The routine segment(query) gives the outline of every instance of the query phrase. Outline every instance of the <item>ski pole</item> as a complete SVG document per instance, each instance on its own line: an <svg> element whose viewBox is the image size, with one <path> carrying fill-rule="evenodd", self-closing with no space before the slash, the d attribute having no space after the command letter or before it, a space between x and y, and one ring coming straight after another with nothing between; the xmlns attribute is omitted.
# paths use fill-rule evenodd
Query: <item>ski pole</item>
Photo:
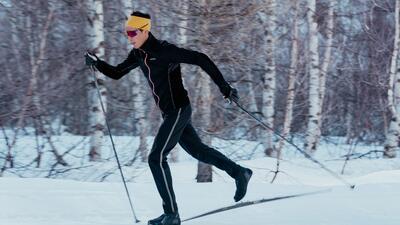
<svg viewBox="0 0 400 225"><path fill-rule="evenodd" d="M323 164L314 158L308 153L286 138L269 126L260 120L251 113L249 112L235 100L233 100L240 109L242 110L254 119L259 123L265 128L272 131L273 133L287 142L293 146L307 158L317 164L323 169L339 180L346 185L353 189L355 188L355 185L350 183L333 171L328 168Z"/></svg>
<svg viewBox="0 0 400 225"><path fill-rule="evenodd" d="M106 125L109 135L114 153L118 166L120 173L125 189L129 202L132 213L134 217L136 223L139 223L140 221L137 217L134 210L129 191L127 187L125 179L121 166L117 152L115 148L115 144L114 143L106 116L104 105L102 100L101 95L98 84L94 66L90 66L93 71L93 77L96 89L97 89L98 97L101 105L102 111L104 115Z"/></svg>

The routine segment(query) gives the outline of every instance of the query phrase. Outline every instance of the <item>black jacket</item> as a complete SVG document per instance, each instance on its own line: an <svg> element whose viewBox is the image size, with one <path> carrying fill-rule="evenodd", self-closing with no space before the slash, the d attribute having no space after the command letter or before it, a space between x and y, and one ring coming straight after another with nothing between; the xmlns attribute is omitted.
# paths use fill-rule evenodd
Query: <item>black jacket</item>
<svg viewBox="0 0 400 225"><path fill-rule="evenodd" d="M189 100L187 92L183 86L181 75L180 63L194 64L200 66L213 80L218 86L221 92L224 96L228 95L231 89L229 85L225 80L216 65L211 61L207 55L199 52L180 48L165 41L158 40L149 32L149 37L140 49L132 49L127 58L121 63L116 66L112 66L100 59L96 64L96 68L105 75L113 79L119 79L139 65L151 88L153 96L159 108L164 112L168 112L180 108L189 104Z"/></svg>

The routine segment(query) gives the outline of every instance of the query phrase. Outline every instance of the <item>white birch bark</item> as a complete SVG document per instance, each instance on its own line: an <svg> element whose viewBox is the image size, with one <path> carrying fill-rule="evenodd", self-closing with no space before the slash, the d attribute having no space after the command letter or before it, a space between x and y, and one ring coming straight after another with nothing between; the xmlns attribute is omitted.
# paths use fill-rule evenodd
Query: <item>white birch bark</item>
<svg viewBox="0 0 400 225"><path fill-rule="evenodd" d="M248 105L250 112L255 112L259 113L259 111L256 99L256 90L260 90L258 89L257 88L258 82L255 81L256 79L250 68L246 70L247 79L250 81L249 84L248 94L246 98L246 102L248 99ZM249 55L253 55L257 47L256 46L256 40L251 41L254 43L251 47L251 54ZM248 28L245 32L247 33L252 31L249 29ZM247 39L245 38L240 40L243 41Z"/></svg>
<svg viewBox="0 0 400 225"><path fill-rule="evenodd" d="M347 100L346 103L345 107L346 107L345 113L346 119L346 143L349 144L351 143L355 136L353 128L354 119L355 115L355 104L353 100ZM351 90L354 90L355 86L355 79L354 77L350 80L349 84L349 88L351 88ZM354 52L354 54L348 58L352 58L350 60L356 61L357 60L357 56Z"/></svg>
<svg viewBox="0 0 400 225"><path fill-rule="evenodd" d="M258 112L259 113L258 107L257 105L255 92L256 88L255 82L249 82L248 92L246 95L248 96L244 96L242 97L246 97L246 101L248 101L248 108L250 111L250 112L254 113ZM247 78L248 76L249 81L254 81L255 79L254 75L252 74L250 70L249 69L247 73L246 71Z"/></svg>
<svg viewBox="0 0 400 225"><path fill-rule="evenodd" d="M326 32L327 36L326 45L324 53L324 57L322 61L321 69L320 73L319 96L319 101L320 105L319 107L318 122L319 132L317 136L317 142L318 144L321 137L322 121L322 113L325 96L326 84L326 79L331 59L332 46L333 40L334 18L334 1L330 1L329 0L328 5L327 25Z"/></svg>
<svg viewBox="0 0 400 225"><path fill-rule="evenodd" d="M266 31L265 34L265 50L266 58L264 79L264 83L262 103L262 107L263 121L269 126L273 128L274 116L274 101L276 85L276 77L275 58L274 54L275 48L275 39L274 34L276 27L276 19L275 10L276 4L275 0L266 0L264 4L265 4L265 15L262 16L262 20L264 21ZM262 141L264 146L266 156L274 156L273 134L273 130L265 130Z"/></svg>
<svg viewBox="0 0 400 225"><path fill-rule="evenodd" d="M316 6L316 0L308 0L307 3L308 38L308 43L309 47L308 51L309 63L308 61L309 81L309 95L308 116L305 148L308 153L312 153L316 150L317 146L318 136L320 132L319 130L320 128L318 123L320 103L319 86L320 82L318 46L318 34L317 23L315 14Z"/></svg>
<svg viewBox="0 0 400 225"><path fill-rule="evenodd" d="M105 116L102 111L101 105L93 79L93 75L89 74L88 80L91 84L88 91L89 111L89 122L90 142L89 161L101 161L101 148L103 141L105 126ZM98 57L104 59L104 32L103 9L103 5L101 0L86 0L86 4L87 14L89 22L86 30L87 32L88 44L91 50L95 52ZM107 110L107 92L104 83L105 79L104 75L97 71L95 72L105 110Z"/></svg>
<svg viewBox="0 0 400 225"><path fill-rule="evenodd" d="M395 31L394 42L394 46L392 54L389 72L389 79L388 100L388 108L390 111L390 113L394 114L395 112L395 103L393 95L394 95L394 82L396 75L397 58L398 54L399 45L398 40L399 42L399 31L398 27L399 22L398 7L398 0L396 0L395 15Z"/></svg>
<svg viewBox="0 0 400 225"><path fill-rule="evenodd" d="M208 75L202 70L198 68L199 76L198 89L200 94L197 100L198 112L200 112L199 118L198 118L201 123L204 130L208 130L210 128L211 112L211 92L210 79ZM196 178L197 182L212 182L212 165L208 164L198 161L198 167L197 174ZM208 32L208 23L207 19L200 21L202 31L205 33ZM211 144L211 138L208 134L204 135L200 134L203 142L208 145ZM206 7L208 5L206 0L201 0L200 3L201 6Z"/></svg>
<svg viewBox="0 0 400 225"><path fill-rule="evenodd" d="M286 101L285 114L284 122L282 132L282 134L285 138L290 132L290 127L292 122L293 116L293 107L295 96L295 89L296 73L298 61L299 32L298 17L299 0L295 0L293 3L292 10L294 13L293 30L292 37L291 58L291 62L289 70L288 81L288 85ZM282 149L284 145L285 141L281 138L278 143L276 148L278 156L281 156Z"/></svg>
<svg viewBox="0 0 400 225"><path fill-rule="evenodd" d="M203 73L199 77L200 81L199 82L199 86L200 94L197 103L198 109L200 113L199 120L201 123L204 130L208 130L210 128L211 110L211 93L210 80L208 76L202 70L198 72ZM200 161L198 163L198 172L196 178L198 182L212 182L212 169L211 165L204 163ZM212 140L210 135L206 134L201 136L202 140L205 144L210 145ZM205 133L207 132L203 132L203 134Z"/></svg>
<svg viewBox="0 0 400 225"><path fill-rule="evenodd" d="M34 48L33 45L30 49L30 53L31 69L32 101L34 108L34 112L33 117L37 125L37 129L38 129L37 133L41 135L46 133L45 129L43 125L43 121L46 121L46 116L42 107L42 101L41 96L44 94L40 94L38 89L39 75L39 67L43 64L46 52L47 42L47 38L49 31L51 22L53 21L53 17L54 13L53 9L50 9L48 14L46 18L46 21L43 28L43 32L40 33L39 38L40 42L37 56L35 56ZM54 149L53 153L54 152L57 158L58 156L58 152ZM34 40L30 44L35 45ZM28 28L31 30L31 27Z"/></svg>
<svg viewBox="0 0 400 225"><path fill-rule="evenodd" d="M178 23L179 29L178 27L179 38L178 36L178 41L180 45L184 45L187 44L187 34L186 30L188 29L188 19L185 13L186 12L188 12L189 6L189 2L185 1L180 1L182 2L181 5L182 12L184 12L182 16L185 16L185 18L181 18L179 22Z"/></svg>
<svg viewBox="0 0 400 225"><path fill-rule="evenodd" d="M19 34L18 29L18 17L20 17L21 16L19 10L15 10L14 15L10 15L11 31L11 37L12 43L20 43L20 39L18 35ZM18 63L16 62L21 62L21 55L20 51L17 46L19 46L17 44L13 44L11 47L11 49L14 55L18 74L22 76L23 72L22 66Z"/></svg>
<svg viewBox="0 0 400 225"><path fill-rule="evenodd" d="M389 75L390 76L388 92L388 108L391 114L391 117L384 147L384 157L391 158L396 157L396 151L398 148L399 143L400 127L399 121L400 119L400 59L399 55L400 43L400 17L399 13L400 4L400 0L396 0L395 7L395 29L394 46L391 61Z"/></svg>

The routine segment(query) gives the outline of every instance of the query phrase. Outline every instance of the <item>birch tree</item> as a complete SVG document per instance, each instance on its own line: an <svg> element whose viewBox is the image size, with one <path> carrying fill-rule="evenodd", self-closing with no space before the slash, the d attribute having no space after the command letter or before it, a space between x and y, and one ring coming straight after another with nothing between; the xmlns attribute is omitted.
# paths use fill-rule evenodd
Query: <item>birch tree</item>
<svg viewBox="0 0 400 225"><path fill-rule="evenodd" d="M334 8L335 6L334 1L328 1L328 11L326 19L327 19L326 36L326 44L324 54L324 58L323 58L320 72L319 95L319 100L320 106L319 104L318 122L319 132L317 136L316 145L318 144L321 137L322 123L323 117L322 119L322 114L325 97L326 89L326 79L331 59L332 46L333 40L334 18Z"/></svg>
<svg viewBox="0 0 400 225"><path fill-rule="evenodd" d="M320 133L320 128L318 123L320 111L319 109L320 105L320 97L319 93L320 79L319 63L318 46L318 34L317 19L315 14L316 10L316 0L307 0L307 12L308 34L308 60L309 58L308 67L309 78L308 107L307 132L306 139L305 148L307 152L312 153L316 150L317 146L318 136Z"/></svg>
<svg viewBox="0 0 400 225"><path fill-rule="evenodd" d="M89 156L89 161L101 161L101 148L103 141L105 126L105 116L102 111L101 105L93 79L93 75L89 74L87 77L90 84L88 92L89 118L90 147ZM99 58L104 59L104 32L103 9L103 4L101 0L86 0L87 17L88 21L86 30L87 32L87 38L89 49L96 54ZM107 105L107 92L104 83L105 79L104 75L97 71L96 70L95 74L99 87L105 110Z"/></svg>
<svg viewBox="0 0 400 225"><path fill-rule="evenodd" d="M276 17L275 12L276 4L275 0L267 0L264 2L265 6L261 13L261 17L264 22L265 26L264 30L265 34L265 42L263 47L265 48L265 56L266 60L265 65L264 83L263 85L262 108L263 120L268 126L273 127L274 119L274 102L276 83L276 78L275 57L274 53L275 49L275 39L274 35L276 27ZM265 155L272 156L274 151L273 140L273 130L265 130L264 135L262 141L265 151Z"/></svg>
<svg viewBox="0 0 400 225"><path fill-rule="evenodd" d="M210 124L211 114L211 92L210 81L207 75L203 71L199 71L199 73L202 73L199 79L200 79L198 87L201 93L198 98L197 102L200 114L198 118L202 123L202 127L206 130L210 129L211 122ZM212 165L198 161L198 165L197 176L196 175L197 182L212 182ZM205 135L201 135L203 141L206 145L210 145L212 142L212 137L204 132L202 133Z"/></svg>
<svg viewBox="0 0 400 225"><path fill-rule="evenodd" d="M291 1L292 5L292 10L294 14L293 16L292 43L291 50L290 65L288 77L288 82L286 102L284 122L282 132L282 134L285 138L290 132L290 127L292 122L293 116L293 107L295 96L295 86L297 66L298 62L299 42L299 27L298 20L299 0ZM277 150L278 159L280 158L281 152L285 142L283 139L280 139L277 145L276 152Z"/></svg>
<svg viewBox="0 0 400 225"><path fill-rule="evenodd" d="M208 75L201 69L197 68L199 76L198 86L195 88L198 89L200 93L197 100L198 112L200 112L199 119L201 123L204 130L209 130L211 123L211 92L210 79ZM212 182L212 165L198 161L198 165L197 176L196 175L197 182ZM201 29L202 33L206 33L210 31L208 26L209 18L205 17L200 23L201 25ZM211 137L204 132L203 131L203 135L200 135L203 141L206 145L210 145L212 141ZM207 5L207 0L201 0L199 5L206 7L211 7L215 1L211 2Z"/></svg>
<svg viewBox="0 0 400 225"><path fill-rule="evenodd" d="M386 137L386 141L384 147L384 157L391 158L396 157L396 149L398 149L399 142L400 128L400 64L400 59L399 55L400 43L400 17L399 13L400 4L400 0L396 0L394 16L395 20L395 26L394 45L390 65L389 77L388 98L388 107L391 117L389 124L389 128Z"/></svg>
<svg viewBox="0 0 400 225"><path fill-rule="evenodd" d="M20 12L19 10L14 10L13 13L15 15L10 15L9 18L10 18L11 30L11 39L12 43L19 43L20 38L18 34L18 21L21 17ZM20 62L21 60L21 53L16 44L14 45L15 44L11 45L11 49L14 56L15 60L15 63L17 67L17 71L16 71L18 75L22 75L23 73L23 71L22 66L17 63L16 62Z"/></svg>

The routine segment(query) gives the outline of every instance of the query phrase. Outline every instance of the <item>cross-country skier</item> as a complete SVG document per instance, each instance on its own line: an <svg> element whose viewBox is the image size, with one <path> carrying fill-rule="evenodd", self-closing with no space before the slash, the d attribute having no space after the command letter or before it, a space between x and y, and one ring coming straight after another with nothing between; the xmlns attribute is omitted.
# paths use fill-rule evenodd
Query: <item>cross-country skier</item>
<svg viewBox="0 0 400 225"><path fill-rule="evenodd" d="M199 66L208 74L218 87L225 99L232 101L237 101L239 97L236 89L231 87L225 80L217 67L208 56L202 53L178 47L170 43L156 39L150 31L151 25L151 19L150 15L135 11L131 15L126 22L125 29L127 37L133 48L126 59L115 67L101 60L93 53L87 52L85 56L87 65L94 66L105 75L113 79L118 79L139 66L147 80L156 103L161 111L163 122L156 136L148 158L148 162L159 193L162 199L164 212L160 217L150 220L147 224L154 225L180 225L180 219L173 189L171 173L167 161L167 155L177 143L193 157L203 162L213 165L226 172L234 179L236 184L235 201L239 201L245 196L248 183L252 175L252 170L238 165L216 150L202 143L191 123L191 115L192 111L187 92L183 86L180 63L192 64Z"/></svg>

